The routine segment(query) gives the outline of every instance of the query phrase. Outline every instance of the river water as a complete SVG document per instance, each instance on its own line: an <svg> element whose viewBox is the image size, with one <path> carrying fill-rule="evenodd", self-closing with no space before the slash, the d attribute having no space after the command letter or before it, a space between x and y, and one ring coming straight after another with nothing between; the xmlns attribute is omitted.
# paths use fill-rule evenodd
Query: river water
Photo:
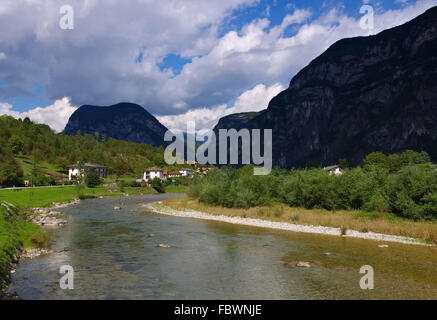
<svg viewBox="0 0 437 320"><path fill-rule="evenodd" d="M86 200L65 210L68 214L69 225L51 231L55 253L30 260L22 261L13 276L9 291L18 293L23 299L437 299L437 248L390 243L388 248L378 248L379 242L365 240L278 231L216 222L159 215L145 211L141 204L177 196L171 194L161 195L146 195ZM69 264L74 270L74 290L61 290L59 284L59 267ZM362 265L371 265L374 270L374 290L361 290L359 283L362 276L359 272ZM295 268L292 262L307 261L313 264L313 268ZM157 244L168 244L172 248L160 248ZM121 206L121 211L115 211L113 206Z"/></svg>

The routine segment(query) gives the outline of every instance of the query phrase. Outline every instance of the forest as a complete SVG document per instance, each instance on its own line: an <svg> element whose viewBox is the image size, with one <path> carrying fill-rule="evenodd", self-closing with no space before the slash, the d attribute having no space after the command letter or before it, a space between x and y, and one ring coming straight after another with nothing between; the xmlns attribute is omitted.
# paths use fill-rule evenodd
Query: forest
<svg viewBox="0 0 437 320"><path fill-rule="evenodd" d="M334 175L321 168L287 169L276 168L268 176L259 176L253 175L253 166L248 166L238 169L227 167L213 170L204 178L195 178L188 191L188 195L208 205L232 208L247 208L281 203L292 207L302 207L307 209L346 210L359 210L371 212L388 212L403 217L415 220L437 220L437 170L431 163L427 154L409 150L399 155L385 155L379 152L370 153L363 161L363 166L348 169L346 160L339 161L344 165L342 175Z"/></svg>
<svg viewBox="0 0 437 320"><path fill-rule="evenodd" d="M43 185L54 184L60 177L68 171L68 166L79 161L93 162L107 166L109 173L118 176L140 176L146 168L154 166L164 166L163 149L144 144L135 143L107 138L103 136L87 134L83 135L79 132L74 136L69 136L62 134L56 134L49 126L32 122L27 118L18 120L8 116L0 116L0 186L22 186L24 179L32 179L35 185Z"/></svg>

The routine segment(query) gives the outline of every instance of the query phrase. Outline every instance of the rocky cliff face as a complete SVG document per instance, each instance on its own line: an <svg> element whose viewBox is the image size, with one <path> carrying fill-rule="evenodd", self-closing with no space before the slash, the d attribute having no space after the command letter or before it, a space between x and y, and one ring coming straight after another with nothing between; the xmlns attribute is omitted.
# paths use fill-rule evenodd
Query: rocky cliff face
<svg viewBox="0 0 437 320"><path fill-rule="evenodd" d="M247 128L249 121L253 119L261 113L258 112L244 112L246 113L241 113L233 114L226 116L220 119L216 126L215 126L213 130L217 135L219 129L234 129L239 130L243 128Z"/></svg>
<svg viewBox="0 0 437 320"><path fill-rule="evenodd" d="M339 158L347 158L351 164L359 164L365 155L374 151L389 153L401 152L407 149L428 151L435 160L437 156L437 6L415 19L401 26L387 30L375 36L344 39L334 44L324 53L313 61L292 79L289 88L278 95L269 103L268 109L244 124L248 128L273 128L273 163L282 166L301 166L311 161L317 160L323 165L335 164Z"/></svg>
<svg viewBox="0 0 437 320"><path fill-rule="evenodd" d="M164 135L167 130L156 118L139 105L128 103L122 103L111 106L105 107L86 105L82 106L73 113L66 126L64 132L68 135L75 135L79 129L83 135L85 133L94 135L97 131L100 135L104 135L108 138L111 137L116 139L149 144L155 146L165 145L164 140Z"/></svg>

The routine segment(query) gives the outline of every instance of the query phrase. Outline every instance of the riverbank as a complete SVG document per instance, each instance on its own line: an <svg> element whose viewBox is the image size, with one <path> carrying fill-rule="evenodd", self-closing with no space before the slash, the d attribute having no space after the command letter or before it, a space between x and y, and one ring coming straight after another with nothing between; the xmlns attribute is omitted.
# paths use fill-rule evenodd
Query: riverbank
<svg viewBox="0 0 437 320"><path fill-rule="evenodd" d="M13 273L21 258L26 255L26 249L30 249L37 252L50 243L50 236L38 225L29 221L27 212L9 203L3 202L0 206L0 300L7 299L17 299L18 297L14 295L10 295L6 294L7 285L9 284L11 273Z"/></svg>
<svg viewBox="0 0 437 320"><path fill-rule="evenodd" d="M119 196L141 194L154 194L158 193L152 188L140 187L126 187L120 188L111 186L107 187L101 186L93 188L89 188L85 187L78 191L76 187L66 186L61 186L57 187L50 187L21 189L0 189L0 201L6 201L23 208L49 207L54 203L62 203L74 200L79 197L79 191L84 198L103 196Z"/></svg>
<svg viewBox="0 0 437 320"><path fill-rule="evenodd" d="M58 187L19 189L0 189L0 203L6 202L16 206L19 213L19 219L13 220L7 219L5 209L1 209L0 216L0 300L4 299L17 298L5 294L10 277L11 271L13 272L21 259L27 259L50 253L50 238L42 227L61 227L68 223L64 213L60 210L69 206L79 203L78 192L75 187ZM81 193L83 198L115 197L145 194L158 194L154 189L142 187L125 187L121 189L117 187L105 187L101 186L94 188L82 188ZM167 188L167 193L175 190L179 191L183 188Z"/></svg>
<svg viewBox="0 0 437 320"><path fill-rule="evenodd" d="M0 213L0 300L14 300L19 299L19 295L6 293L11 276L15 271L19 263L24 259L32 259L42 255L46 255L51 253L51 236L41 227L60 227L66 225L67 221L61 211L55 211L78 203L79 199L73 199L75 200L62 203L52 203L51 207L27 209L19 208L9 203L5 202L1 202Z"/></svg>
<svg viewBox="0 0 437 320"><path fill-rule="evenodd" d="M357 238L388 242L394 242L418 245L433 245L429 238L432 233L437 231L437 224L424 222L402 221L386 221L387 217L366 217L363 213L353 212L333 212L287 208L279 206L244 209L236 209L212 207L206 206L186 196L167 200L162 203L158 203L145 205L146 208L156 213L182 217L219 221L236 224L290 231ZM376 232L381 229L393 232Z"/></svg>

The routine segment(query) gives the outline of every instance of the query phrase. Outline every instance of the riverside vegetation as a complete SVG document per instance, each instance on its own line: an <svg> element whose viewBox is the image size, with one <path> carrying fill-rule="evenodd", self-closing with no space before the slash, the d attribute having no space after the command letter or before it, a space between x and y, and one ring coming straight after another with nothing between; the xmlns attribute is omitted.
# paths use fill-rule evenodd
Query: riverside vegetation
<svg viewBox="0 0 437 320"><path fill-rule="evenodd" d="M39 226L28 221L26 211L15 206L7 202L2 202L0 205L0 300L3 295L3 290L8 283L10 275L10 269L12 264L18 262L17 254L23 249L36 248L46 248L50 246L50 236Z"/></svg>
<svg viewBox="0 0 437 320"><path fill-rule="evenodd" d="M370 154L365 158L363 167L345 168L343 175L331 175L321 168L295 169L275 169L269 176L254 176L252 165L237 169L229 167L213 170L205 178L195 178L188 191L189 198L169 200L165 204L177 209L183 207L214 214L248 217L295 223L321 225L341 228L343 230L352 229L364 232L370 231L419 238L431 243L437 243L437 171L425 153L421 154L413 151L407 151L403 154L386 156L378 152Z"/></svg>

